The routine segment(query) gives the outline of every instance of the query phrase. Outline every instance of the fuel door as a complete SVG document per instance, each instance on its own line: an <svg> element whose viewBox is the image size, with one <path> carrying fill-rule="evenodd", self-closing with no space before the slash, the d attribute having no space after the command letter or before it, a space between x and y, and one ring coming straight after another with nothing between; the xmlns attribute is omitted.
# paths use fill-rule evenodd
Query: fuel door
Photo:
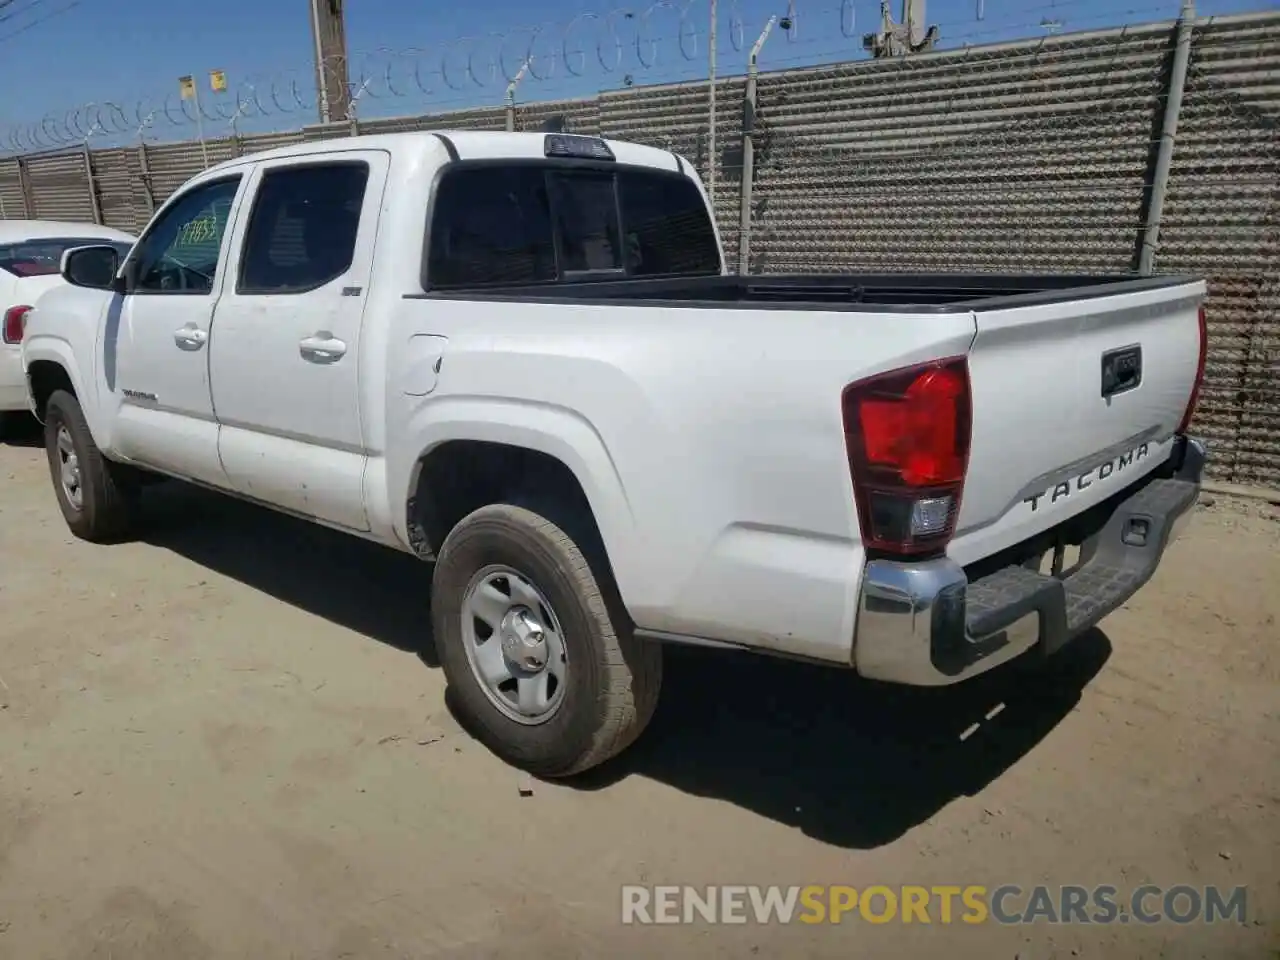
<svg viewBox="0 0 1280 960"><path fill-rule="evenodd" d="M403 392L410 396L426 396L436 388L438 382L448 338L442 335L412 335L407 344L403 366Z"/></svg>

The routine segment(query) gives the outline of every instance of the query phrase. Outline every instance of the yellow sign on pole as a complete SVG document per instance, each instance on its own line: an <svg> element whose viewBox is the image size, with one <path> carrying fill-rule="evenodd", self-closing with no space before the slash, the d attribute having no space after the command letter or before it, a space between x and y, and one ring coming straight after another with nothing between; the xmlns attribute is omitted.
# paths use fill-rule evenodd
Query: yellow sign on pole
<svg viewBox="0 0 1280 960"><path fill-rule="evenodd" d="M196 95L196 90L193 76L188 75L179 78L180 90L182 99L193 99Z"/></svg>
<svg viewBox="0 0 1280 960"><path fill-rule="evenodd" d="M225 92L227 89L227 82L225 72L221 70L212 70L210 73L210 83L211 87L214 92Z"/></svg>

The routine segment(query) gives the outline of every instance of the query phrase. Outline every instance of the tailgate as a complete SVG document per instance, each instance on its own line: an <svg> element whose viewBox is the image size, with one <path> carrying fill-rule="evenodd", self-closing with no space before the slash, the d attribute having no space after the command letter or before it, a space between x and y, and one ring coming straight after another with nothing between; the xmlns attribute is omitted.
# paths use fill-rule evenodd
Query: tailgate
<svg viewBox="0 0 1280 960"><path fill-rule="evenodd" d="M1047 529L1116 493L1165 461L1190 400L1200 361L1199 309L1206 289L1198 280L1143 290L976 312L977 333L969 356L972 396L972 441L956 534L947 552L961 564L973 562Z"/></svg>

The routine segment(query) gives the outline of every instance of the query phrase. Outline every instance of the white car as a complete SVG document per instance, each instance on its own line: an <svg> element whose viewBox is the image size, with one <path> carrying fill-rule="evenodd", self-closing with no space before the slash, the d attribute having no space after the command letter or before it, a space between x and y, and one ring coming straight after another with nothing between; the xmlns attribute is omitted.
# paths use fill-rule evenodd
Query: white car
<svg viewBox="0 0 1280 960"><path fill-rule="evenodd" d="M644 729L658 697L665 644L692 644L799 657L905 685L958 683L1016 657L1048 655L1097 623L1150 579L1198 493L1206 448L1187 432L1204 372L1204 281L1186 277L935 275L728 276L706 194L687 159L654 147L562 134L446 131L315 141L238 158L201 172L165 202L127 258L104 246L65 254L66 287L47 294L33 313L23 350L33 409L42 419L55 498L71 531L94 542L124 534L144 476L178 477L434 561L413 597L468 726L504 759L545 776L572 774L618 753ZM328 590L346 590L340 570L315 569Z"/></svg>
<svg viewBox="0 0 1280 960"><path fill-rule="evenodd" d="M3 325L0 331L0 438L4 434L9 420L16 414L25 414L28 409L26 381L21 360L21 346L28 313L40 295L64 283L60 273L61 256L67 249L92 244L112 244L124 258L136 238L119 230L88 223L35 220L0 220L0 316Z"/></svg>

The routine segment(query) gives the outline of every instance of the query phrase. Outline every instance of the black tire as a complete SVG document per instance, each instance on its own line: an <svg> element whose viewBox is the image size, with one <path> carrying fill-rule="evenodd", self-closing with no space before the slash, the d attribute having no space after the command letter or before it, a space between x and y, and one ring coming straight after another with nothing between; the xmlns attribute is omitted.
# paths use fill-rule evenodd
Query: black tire
<svg viewBox="0 0 1280 960"><path fill-rule="evenodd" d="M505 762L544 778L567 777L598 765L629 747L648 725L657 703L662 674L662 651L658 644L636 639L602 559L590 565L585 553L599 554L588 545L586 553L562 528L540 512L510 504L494 504L477 509L454 527L439 552L434 570L431 607L436 646L459 718L481 742ZM497 563L521 572L545 597L561 624L569 667L562 703L549 719L537 725L525 725L507 717L491 701L469 665L463 639L462 608L467 586L480 569Z"/></svg>
<svg viewBox="0 0 1280 960"><path fill-rule="evenodd" d="M127 535L131 527L135 508L136 490L120 478L121 469L104 457L94 441L77 398L69 392L60 390L53 393L46 404L44 439L55 494L66 523L74 535L87 541L103 543L116 541ZM62 481L58 437L64 427L69 435L79 466L80 505L69 497Z"/></svg>

